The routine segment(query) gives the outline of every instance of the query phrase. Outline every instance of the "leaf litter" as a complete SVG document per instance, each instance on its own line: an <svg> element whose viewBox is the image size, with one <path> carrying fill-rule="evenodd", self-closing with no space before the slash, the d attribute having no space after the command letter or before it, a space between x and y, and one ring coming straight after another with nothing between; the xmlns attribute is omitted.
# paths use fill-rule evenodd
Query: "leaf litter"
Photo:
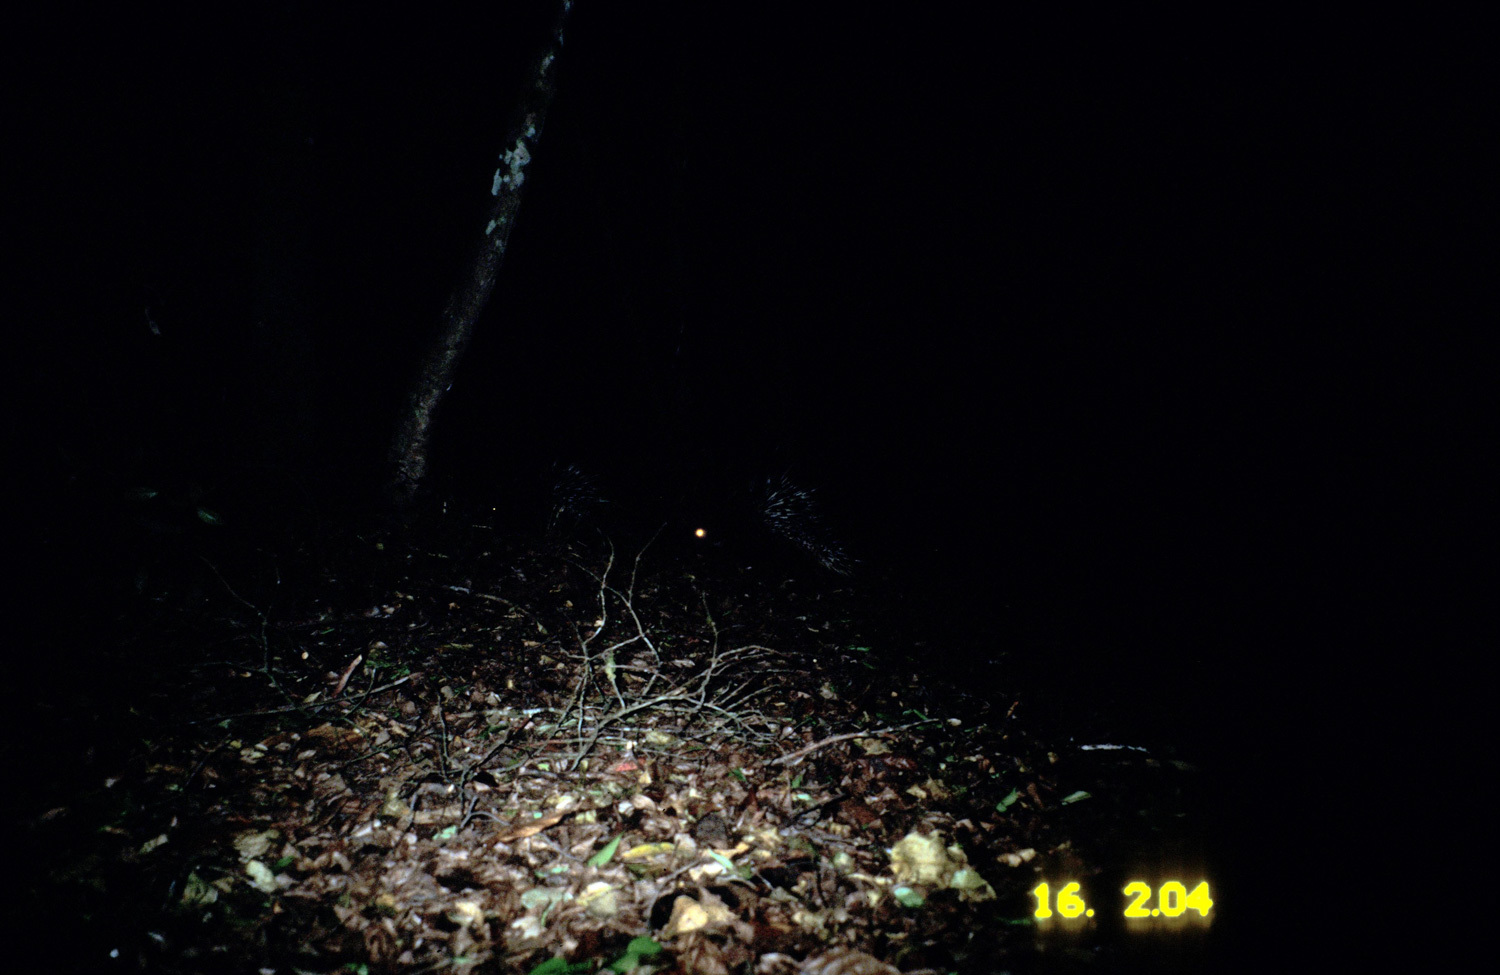
<svg viewBox="0 0 1500 975"><path fill-rule="evenodd" d="M39 787L22 827L37 861L24 895L62 970L122 969L173 972L976 972L1023 969L1039 950L1025 922L1043 862L1094 873L1062 823L1058 754L1022 728L1015 697L966 693L904 654L873 600L856 586L704 568L681 559L541 543L508 545L459 533L415 539L393 531L304 542L274 566L211 566L219 587L196 585L132 611L98 669L109 675L85 702L100 732Z"/></svg>

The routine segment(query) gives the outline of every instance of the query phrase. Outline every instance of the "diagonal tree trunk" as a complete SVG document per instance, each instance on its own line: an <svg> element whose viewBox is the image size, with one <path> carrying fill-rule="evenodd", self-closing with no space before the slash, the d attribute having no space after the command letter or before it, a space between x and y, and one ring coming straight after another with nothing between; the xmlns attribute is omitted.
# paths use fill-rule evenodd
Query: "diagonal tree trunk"
<svg viewBox="0 0 1500 975"><path fill-rule="evenodd" d="M487 221L461 277L445 305L431 350L424 356L398 421L389 452L390 472L388 495L399 507L411 503L427 471L429 447L436 413L462 358L477 319L490 296L519 209L526 168L533 156L554 91L556 64L563 42L563 28L572 0L557 0L544 50L532 66L527 87L508 130L490 190L492 198Z"/></svg>

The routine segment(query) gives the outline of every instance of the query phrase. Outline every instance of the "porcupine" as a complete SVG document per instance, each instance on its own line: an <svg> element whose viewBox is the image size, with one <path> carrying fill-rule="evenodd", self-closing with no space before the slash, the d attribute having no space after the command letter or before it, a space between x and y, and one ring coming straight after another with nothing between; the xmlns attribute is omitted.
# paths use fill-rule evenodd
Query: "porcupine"
<svg viewBox="0 0 1500 975"><path fill-rule="evenodd" d="M840 575L850 575L855 564L827 526L820 512L812 489L801 487L784 475L765 479L752 493L749 507L759 528L780 546L798 552L830 572ZM713 543L716 536L713 527L695 523L693 533L697 538ZM731 516L730 522L741 520Z"/></svg>
<svg viewBox="0 0 1500 975"><path fill-rule="evenodd" d="M721 483L712 490L692 492L688 498L666 503L676 512L665 521L668 545L686 534L695 549L717 552L739 563L772 545L778 550L794 552L835 574L849 576L855 564L824 522L813 489L801 487L785 475L766 478L749 491L726 489ZM548 528L550 534L568 534L592 527L612 535L611 527L630 535L628 506L612 505L600 492L597 480L575 464L555 467L549 501ZM650 522L650 515L637 519L638 523Z"/></svg>
<svg viewBox="0 0 1500 975"><path fill-rule="evenodd" d="M596 478L582 470L577 464L555 465L548 500L547 533L553 536L573 532L594 520L609 503L599 489Z"/></svg>

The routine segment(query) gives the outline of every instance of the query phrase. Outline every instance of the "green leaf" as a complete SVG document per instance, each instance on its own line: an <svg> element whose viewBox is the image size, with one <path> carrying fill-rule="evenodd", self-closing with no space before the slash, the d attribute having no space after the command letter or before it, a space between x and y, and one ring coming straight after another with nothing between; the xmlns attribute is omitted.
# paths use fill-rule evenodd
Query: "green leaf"
<svg viewBox="0 0 1500 975"><path fill-rule="evenodd" d="M620 973L628 972L640 965L641 959L655 956L663 951L662 946L649 937L640 936L631 940L627 947L625 954L608 965L607 969Z"/></svg>
<svg viewBox="0 0 1500 975"><path fill-rule="evenodd" d="M919 908L925 903L925 899L921 893L907 885L900 885L893 889L892 894L898 903L907 908Z"/></svg>
<svg viewBox="0 0 1500 975"><path fill-rule="evenodd" d="M617 836L587 861L588 865L598 868L607 865L613 858L621 841L621 837Z"/></svg>

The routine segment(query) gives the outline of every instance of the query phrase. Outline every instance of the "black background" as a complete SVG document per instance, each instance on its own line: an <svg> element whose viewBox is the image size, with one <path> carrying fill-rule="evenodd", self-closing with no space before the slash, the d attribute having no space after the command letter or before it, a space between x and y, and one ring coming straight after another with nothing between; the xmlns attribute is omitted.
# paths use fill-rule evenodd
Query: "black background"
<svg viewBox="0 0 1500 975"><path fill-rule="evenodd" d="M1345 636L1388 605L1387 569L1468 515L1427 498L1450 451L1488 457L1466 430L1491 397L1466 349L1475 306L1449 282L1456 265L1482 248L1493 191L1474 61L1385 25L1284 22L1216 13L1199 21L963 13L894 3L834 4L790 14L756 4L581 4L570 22L553 105L499 284L439 419L432 485L475 504L498 503L518 471L577 461L630 505L669 507L689 486L789 472L813 485L871 578L897 590L939 667L1007 683L1046 682L1076 699L1080 727L1164 737L1191 751L1229 741L1254 751L1295 714L1321 736L1349 733L1308 717L1300 699L1349 664ZM251 526L295 507L354 508L373 488L401 394L479 226L506 120L543 33L544 12L524 3L461 16L356 13L270 4L204 19L132 12L28 24L16 32L13 227L19 245L13 478L34 489L17 521L39 552L44 605L77 604L104 498L134 485L202 486L230 520Z"/></svg>

